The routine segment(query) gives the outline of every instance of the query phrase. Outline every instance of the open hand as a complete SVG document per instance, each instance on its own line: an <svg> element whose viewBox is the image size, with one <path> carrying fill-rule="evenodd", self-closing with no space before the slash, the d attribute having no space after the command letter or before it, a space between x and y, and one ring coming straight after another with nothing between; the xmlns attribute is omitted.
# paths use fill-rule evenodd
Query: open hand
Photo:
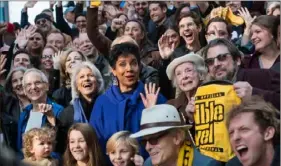
<svg viewBox="0 0 281 166"><path fill-rule="evenodd" d="M169 42L168 36L164 34L165 35L162 35L160 39L158 41L159 52L162 59L167 59L171 56L174 51L176 46L175 46L174 42L172 45L169 45L169 44L168 40Z"/></svg>
<svg viewBox="0 0 281 166"><path fill-rule="evenodd" d="M148 108L152 106L156 105L158 97L159 91L160 91L160 87L159 86L156 92L156 84L154 83L147 83L149 84L145 84L145 97L144 94L140 93L143 103L146 109L147 108Z"/></svg>
<svg viewBox="0 0 281 166"><path fill-rule="evenodd" d="M63 54L63 51L59 51L55 53L52 58L53 59L53 63L54 69L60 69L60 59Z"/></svg>
<svg viewBox="0 0 281 166"><path fill-rule="evenodd" d="M245 8L241 7L238 11L239 15L240 16L244 19L246 27L246 29L251 27L252 23L256 18L256 16L252 17L250 13L246 7Z"/></svg>
<svg viewBox="0 0 281 166"><path fill-rule="evenodd" d="M135 156L130 159L133 161L135 166L143 166L144 160L142 156L138 155L133 155Z"/></svg>

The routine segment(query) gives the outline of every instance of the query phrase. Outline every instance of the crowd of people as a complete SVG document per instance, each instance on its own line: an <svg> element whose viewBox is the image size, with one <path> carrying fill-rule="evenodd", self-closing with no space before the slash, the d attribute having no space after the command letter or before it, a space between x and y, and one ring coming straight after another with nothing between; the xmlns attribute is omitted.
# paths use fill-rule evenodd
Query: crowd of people
<svg viewBox="0 0 281 166"><path fill-rule="evenodd" d="M92 1L88 3L82 1L69 1L65 7L61 1L50 1L50 5L34 18L34 24L28 21L29 9L35 6L37 1L27 1L22 10L19 22L0 24L0 47L0 163L6 165L67 166L236 166L280 166L280 6L280 2L250 1Z"/></svg>

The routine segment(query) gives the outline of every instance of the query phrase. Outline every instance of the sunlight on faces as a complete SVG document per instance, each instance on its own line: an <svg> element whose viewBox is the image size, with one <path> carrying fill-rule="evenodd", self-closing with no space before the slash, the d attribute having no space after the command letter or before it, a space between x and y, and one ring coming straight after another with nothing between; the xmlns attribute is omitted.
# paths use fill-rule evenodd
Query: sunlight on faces
<svg viewBox="0 0 281 166"><path fill-rule="evenodd" d="M161 22L166 16L166 14L167 8L164 8L162 9L159 4L155 3L151 3L150 5L149 3L149 7L150 17L153 22L156 23L156 24Z"/></svg>
<svg viewBox="0 0 281 166"><path fill-rule="evenodd" d="M145 148L146 150L149 154L153 165L160 165L170 163L176 163L178 155L178 153L176 153L178 141L179 141L171 131L169 132L163 132L146 136L141 139L146 140L150 140L146 142ZM152 142L154 143L149 143Z"/></svg>
<svg viewBox="0 0 281 166"><path fill-rule="evenodd" d="M79 92L84 96L90 96L95 93L96 93L98 89L97 82L97 81L92 71L92 70L87 67L83 67L79 72L76 77L76 86Z"/></svg>
<svg viewBox="0 0 281 166"><path fill-rule="evenodd" d="M66 73L71 74L72 72L72 68L73 70L74 66L82 62L83 61L82 57L78 52L74 51L72 52L67 56L65 64Z"/></svg>
<svg viewBox="0 0 281 166"><path fill-rule="evenodd" d="M168 42L169 46L172 46L173 44L177 47L179 45L180 41L180 37L177 32L172 29L168 29L167 31L166 29L165 36L166 34L168 38Z"/></svg>
<svg viewBox="0 0 281 166"><path fill-rule="evenodd" d="M113 71L114 76L116 76L119 82L119 86L132 88L135 85L139 78L139 65L137 60L135 56L131 54L130 54L126 56L119 56L114 68L112 68L112 73Z"/></svg>
<svg viewBox="0 0 281 166"><path fill-rule="evenodd" d="M12 75L11 81L12 85L13 92L18 96L23 96L24 94L22 83L22 79L23 79L24 72L20 71L15 71Z"/></svg>
<svg viewBox="0 0 281 166"><path fill-rule="evenodd" d="M62 50L63 49L65 45L64 36L61 35L63 34L57 33L51 33L47 38L47 44L51 45L58 49L58 50Z"/></svg>
<svg viewBox="0 0 281 166"><path fill-rule="evenodd" d="M251 28L251 40L252 42L255 46L255 50L257 51L261 51L270 45L271 45L273 41L274 43L273 36L269 31L269 30L260 26L253 24Z"/></svg>
<svg viewBox="0 0 281 166"><path fill-rule="evenodd" d="M88 147L85 139L81 132L77 130L72 130L69 135L69 148L71 153L75 160L80 161L86 162L88 160L89 156Z"/></svg>
<svg viewBox="0 0 281 166"><path fill-rule="evenodd" d="M23 67L27 68L30 67L31 64L29 55L28 55L25 53L19 53L21 54L17 54L14 59L13 64L14 62L14 67Z"/></svg>
<svg viewBox="0 0 281 166"><path fill-rule="evenodd" d="M49 157L53 149L53 146L51 141L45 138L46 139L41 139L37 136L34 136L33 140L32 145L31 153L33 153L35 158L38 160L40 160L40 159Z"/></svg>
<svg viewBox="0 0 281 166"><path fill-rule="evenodd" d="M115 166L129 166L133 162L129 159L134 156L132 147L129 145L123 142L119 142L116 146L114 150L108 153L111 163Z"/></svg>
<svg viewBox="0 0 281 166"><path fill-rule="evenodd" d="M27 97L32 101L36 101L40 100L41 101L45 98L46 98L49 87L47 83L43 82L43 81L40 74L34 71L35 72L30 72L26 74L23 80L24 82L24 91Z"/></svg>
<svg viewBox="0 0 281 166"><path fill-rule="evenodd" d="M175 77L176 83L181 90L181 91L186 92L192 91L198 87L200 81L198 72L196 70L192 62L186 62L179 65L175 68Z"/></svg>
<svg viewBox="0 0 281 166"><path fill-rule="evenodd" d="M197 27L197 26L192 17L185 17L181 19L179 23L179 31L180 35L184 40L187 45L190 45L195 42L193 41L199 40L199 33L201 30L201 26Z"/></svg>
<svg viewBox="0 0 281 166"><path fill-rule="evenodd" d="M205 36L206 39L208 43L213 40L217 38L222 38L229 39L228 33L227 30L227 25L225 23L221 22L213 22L209 24L206 35ZM217 34L216 32L217 29Z"/></svg>
<svg viewBox="0 0 281 166"><path fill-rule="evenodd" d="M52 58L55 53L53 49L49 48L45 48L42 53L41 63L45 69L52 69L53 67L53 60Z"/></svg>
<svg viewBox="0 0 281 166"><path fill-rule="evenodd" d="M242 163L243 165L248 166L254 166L259 164L263 158L264 153L265 155L266 147L266 142L271 139L272 139L274 134L269 134L268 138L267 136L266 138L266 131L262 132L257 123L255 122L254 115L252 112L244 112L246 113L241 113L236 116L232 119L231 120L229 124L229 132L230 142L233 150L238 158Z"/></svg>
<svg viewBox="0 0 281 166"><path fill-rule="evenodd" d="M142 30L140 26L137 22L133 21L128 22L125 26L125 28L124 35L128 35L130 36L139 43L140 43L140 42L144 37L144 32L142 32Z"/></svg>
<svg viewBox="0 0 281 166"><path fill-rule="evenodd" d="M208 50L206 59L210 58L214 58L221 54L229 53L224 61L220 61L216 58L213 65L208 66L208 73L212 80L232 80L235 70L236 72L237 65L240 65L240 61L239 59L236 63L233 59L227 47L223 45L219 45L212 47Z"/></svg>

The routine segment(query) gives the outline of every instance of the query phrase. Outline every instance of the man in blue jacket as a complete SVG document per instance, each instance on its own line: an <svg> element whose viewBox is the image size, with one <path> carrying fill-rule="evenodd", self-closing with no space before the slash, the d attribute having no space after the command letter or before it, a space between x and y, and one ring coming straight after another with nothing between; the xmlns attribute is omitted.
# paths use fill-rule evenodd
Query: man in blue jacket
<svg viewBox="0 0 281 166"><path fill-rule="evenodd" d="M63 108L63 107L53 102L47 97L47 93L49 89L49 85L48 80L44 73L38 69L32 68L33 69L28 69L25 73L23 77L23 84L24 92L31 102L31 104L25 107L21 113L18 124L18 133L17 146L19 151L21 151L22 145L22 135L27 131L33 128L40 128L41 126L48 125L51 127L56 127L56 119L59 115Z"/></svg>

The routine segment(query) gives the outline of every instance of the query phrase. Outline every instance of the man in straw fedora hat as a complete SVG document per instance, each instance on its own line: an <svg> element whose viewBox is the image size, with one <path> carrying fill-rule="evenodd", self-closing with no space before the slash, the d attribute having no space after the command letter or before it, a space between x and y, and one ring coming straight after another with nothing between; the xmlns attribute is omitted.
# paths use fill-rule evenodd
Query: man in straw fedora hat
<svg viewBox="0 0 281 166"><path fill-rule="evenodd" d="M183 166L191 165L192 160L193 150L190 142L187 138L191 125L183 125L180 118L179 114L177 110L174 106L166 104L156 105L152 107L143 110L142 114L141 123L141 130L136 133L131 135L130 137L137 138L141 138L142 145L143 145L151 157L146 160L144 165L147 166L153 165L162 166L175 166L179 165Z"/></svg>

